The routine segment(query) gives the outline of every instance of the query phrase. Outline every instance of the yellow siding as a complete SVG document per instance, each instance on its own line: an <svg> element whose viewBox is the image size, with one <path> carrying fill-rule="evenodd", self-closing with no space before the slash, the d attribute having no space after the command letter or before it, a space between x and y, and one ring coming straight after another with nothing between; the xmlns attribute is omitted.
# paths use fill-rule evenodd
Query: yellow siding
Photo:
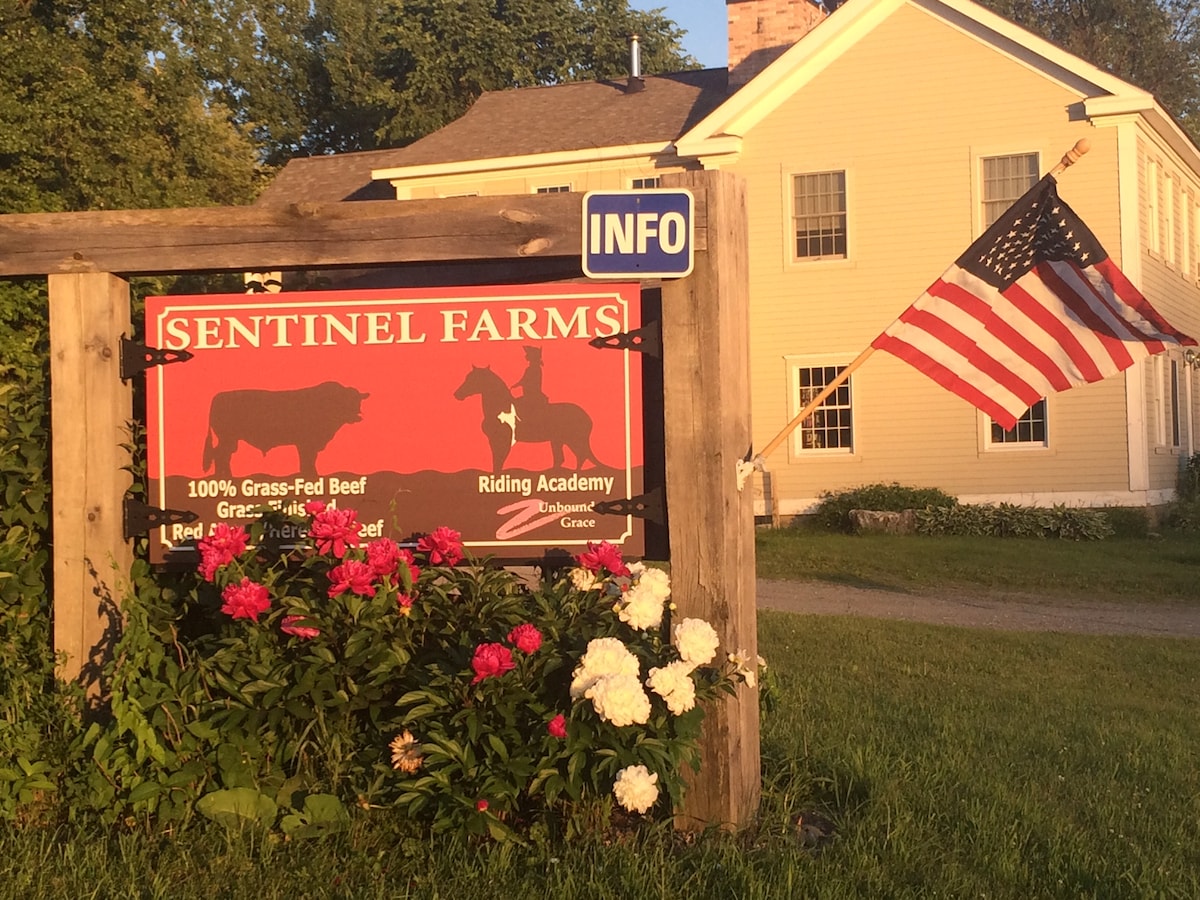
<svg viewBox="0 0 1200 900"><path fill-rule="evenodd" d="M756 448L767 445L794 412L790 366L848 363L963 252L980 231L979 157L1037 152L1044 173L1082 136L1091 140L1091 153L1059 179L1061 195L1092 228L1117 264L1121 265L1122 223L1137 223L1142 248L1130 273L1161 313L1182 330L1200 335L1200 180L1143 128L1138 148L1140 214L1121 215L1116 127L1095 128L1082 116L1082 96L914 7L903 6L744 135L742 155L731 168L747 180L750 246L753 415ZM795 512L821 492L878 481L937 487L970 498L1053 501L1065 496L1101 502L1141 502L1145 496L1131 492L1126 381L1123 375L1048 398L1049 446L989 448L986 419L969 405L885 353L875 354L854 378L855 452L797 453L790 441L766 461L783 512ZM423 198L465 193L520 194L551 184L569 184L574 192L629 187L631 181L696 165L669 155L659 159L616 160L405 180L397 184L400 197ZM849 213L849 259L798 264L792 261L791 174L844 169ZM1146 247L1146 162L1152 156L1171 175L1193 220L1187 228L1176 215L1174 260ZM1196 445L1185 414L1182 447L1159 446L1153 362L1132 371L1145 387L1150 489L1170 490L1183 455ZM1200 416L1200 385L1176 353L1182 375L1180 405Z"/></svg>
<svg viewBox="0 0 1200 900"><path fill-rule="evenodd" d="M1066 110L1081 98L911 7L903 7L752 131L737 169L749 183L755 443L764 446L789 417L786 356L835 353L852 360L965 249L978 233L977 169L979 156L1039 151L1044 172L1083 135L1093 140L1090 156L1062 179L1062 194L1112 250L1119 240L1115 133L1072 120ZM815 497L820 491L877 481L936 486L959 495L1111 492L1128 490L1124 383L1120 377L1049 399L1049 448L984 449L984 418L969 405L882 352L872 357L854 378L856 445L852 458L779 452L767 462L784 498ZM849 259L843 262L790 263L789 174L798 172L846 169L849 216Z"/></svg>
<svg viewBox="0 0 1200 900"><path fill-rule="evenodd" d="M1138 139L1139 230L1141 253L1141 288L1154 307L1174 325L1192 336L1200 335L1200 285L1197 280L1200 264L1200 181L1166 146L1145 131ZM1181 431L1179 445L1174 446L1171 423L1174 412L1171 405L1169 366L1166 361L1147 364L1144 375L1148 405L1146 431L1150 449L1149 465L1151 489L1174 489L1180 469L1196 440L1190 434L1195 418L1189 415L1188 397L1197 395L1195 371L1184 364L1182 353L1170 353L1166 356L1178 366ZM1158 240L1152 243L1152 214L1155 218ZM1152 165L1158 173L1154 182L1147 176ZM1157 181L1157 198L1150 196Z"/></svg>

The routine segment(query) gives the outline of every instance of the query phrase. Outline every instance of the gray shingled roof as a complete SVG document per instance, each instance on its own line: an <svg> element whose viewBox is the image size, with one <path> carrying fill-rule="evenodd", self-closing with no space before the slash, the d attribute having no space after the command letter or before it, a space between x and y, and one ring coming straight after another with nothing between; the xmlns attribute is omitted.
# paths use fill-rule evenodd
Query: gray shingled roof
<svg viewBox="0 0 1200 900"><path fill-rule="evenodd" d="M644 77L645 90L627 93L625 81L583 82L484 93L461 118L403 148L294 159L287 164L260 197L257 203L389 199L395 195L386 183L372 184L371 170L645 143L671 142L686 132L727 98L727 70L708 69Z"/></svg>

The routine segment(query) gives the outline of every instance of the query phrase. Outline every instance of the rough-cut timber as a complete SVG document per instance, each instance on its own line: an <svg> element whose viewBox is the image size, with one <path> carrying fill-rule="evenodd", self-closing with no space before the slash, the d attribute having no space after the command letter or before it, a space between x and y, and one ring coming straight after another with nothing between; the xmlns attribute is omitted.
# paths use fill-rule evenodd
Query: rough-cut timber
<svg viewBox="0 0 1200 900"><path fill-rule="evenodd" d="M100 669L118 629L117 611L118 583L127 580L133 552L123 536L122 503L130 482L127 423L131 415L132 390L119 379L120 336L130 331L130 296L128 283L109 274L50 275L49 296L51 359L52 514L54 551L54 620L55 650L67 654L59 670L64 679L81 679L93 692L99 685Z"/></svg>
<svg viewBox="0 0 1200 900"><path fill-rule="evenodd" d="M664 177L664 186L686 186L705 198L711 221L705 252L697 252L692 276L662 284L662 319L667 495L674 618L699 617L711 622L721 638L720 654L741 650L753 661L757 654L752 490L737 490L737 462L747 454L751 445L747 242L744 181L728 173L687 173ZM749 824L756 816L760 792L759 711L757 692L743 685L733 697L718 700L707 709L702 738L700 772L691 782L676 824L688 830L714 824L735 828Z"/></svg>
<svg viewBox="0 0 1200 900"><path fill-rule="evenodd" d="M251 207L110 211L0 216L0 277L72 273L109 272L124 275L381 265L496 259L531 260L581 256L582 194L549 194L428 200L282 204ZM697 203L696 249L703 248L705 210Z"/></svg>

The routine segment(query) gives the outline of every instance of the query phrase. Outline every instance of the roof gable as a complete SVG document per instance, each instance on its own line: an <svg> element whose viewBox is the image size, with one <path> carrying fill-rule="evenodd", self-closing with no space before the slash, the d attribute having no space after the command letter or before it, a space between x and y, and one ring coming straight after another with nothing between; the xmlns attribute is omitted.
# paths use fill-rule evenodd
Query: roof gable
<svg viewBox="0 0 1200 900"><path fill-rule="evenodd" d="M1154 104L1151 95L1065 51L970 0L849 0L740 90L677 141L679 155L700 157L737 151L736 138L740 138L905 4L936 18L1019 63L1063 84L1083 97L1102 97L1140 111Z"/></svg>

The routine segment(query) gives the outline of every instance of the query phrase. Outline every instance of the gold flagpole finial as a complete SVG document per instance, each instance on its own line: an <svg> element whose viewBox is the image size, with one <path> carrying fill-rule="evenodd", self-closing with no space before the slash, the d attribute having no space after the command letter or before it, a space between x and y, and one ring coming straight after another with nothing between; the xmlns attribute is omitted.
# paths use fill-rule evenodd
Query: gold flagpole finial
<svg viewBox="0 0 1200 900"><path fill-rule="evenodd" d="M1076 162L1091 149L1090 140L1081 137L1062 157L1059 163L1049 174L1056 177Z"/></svg>

